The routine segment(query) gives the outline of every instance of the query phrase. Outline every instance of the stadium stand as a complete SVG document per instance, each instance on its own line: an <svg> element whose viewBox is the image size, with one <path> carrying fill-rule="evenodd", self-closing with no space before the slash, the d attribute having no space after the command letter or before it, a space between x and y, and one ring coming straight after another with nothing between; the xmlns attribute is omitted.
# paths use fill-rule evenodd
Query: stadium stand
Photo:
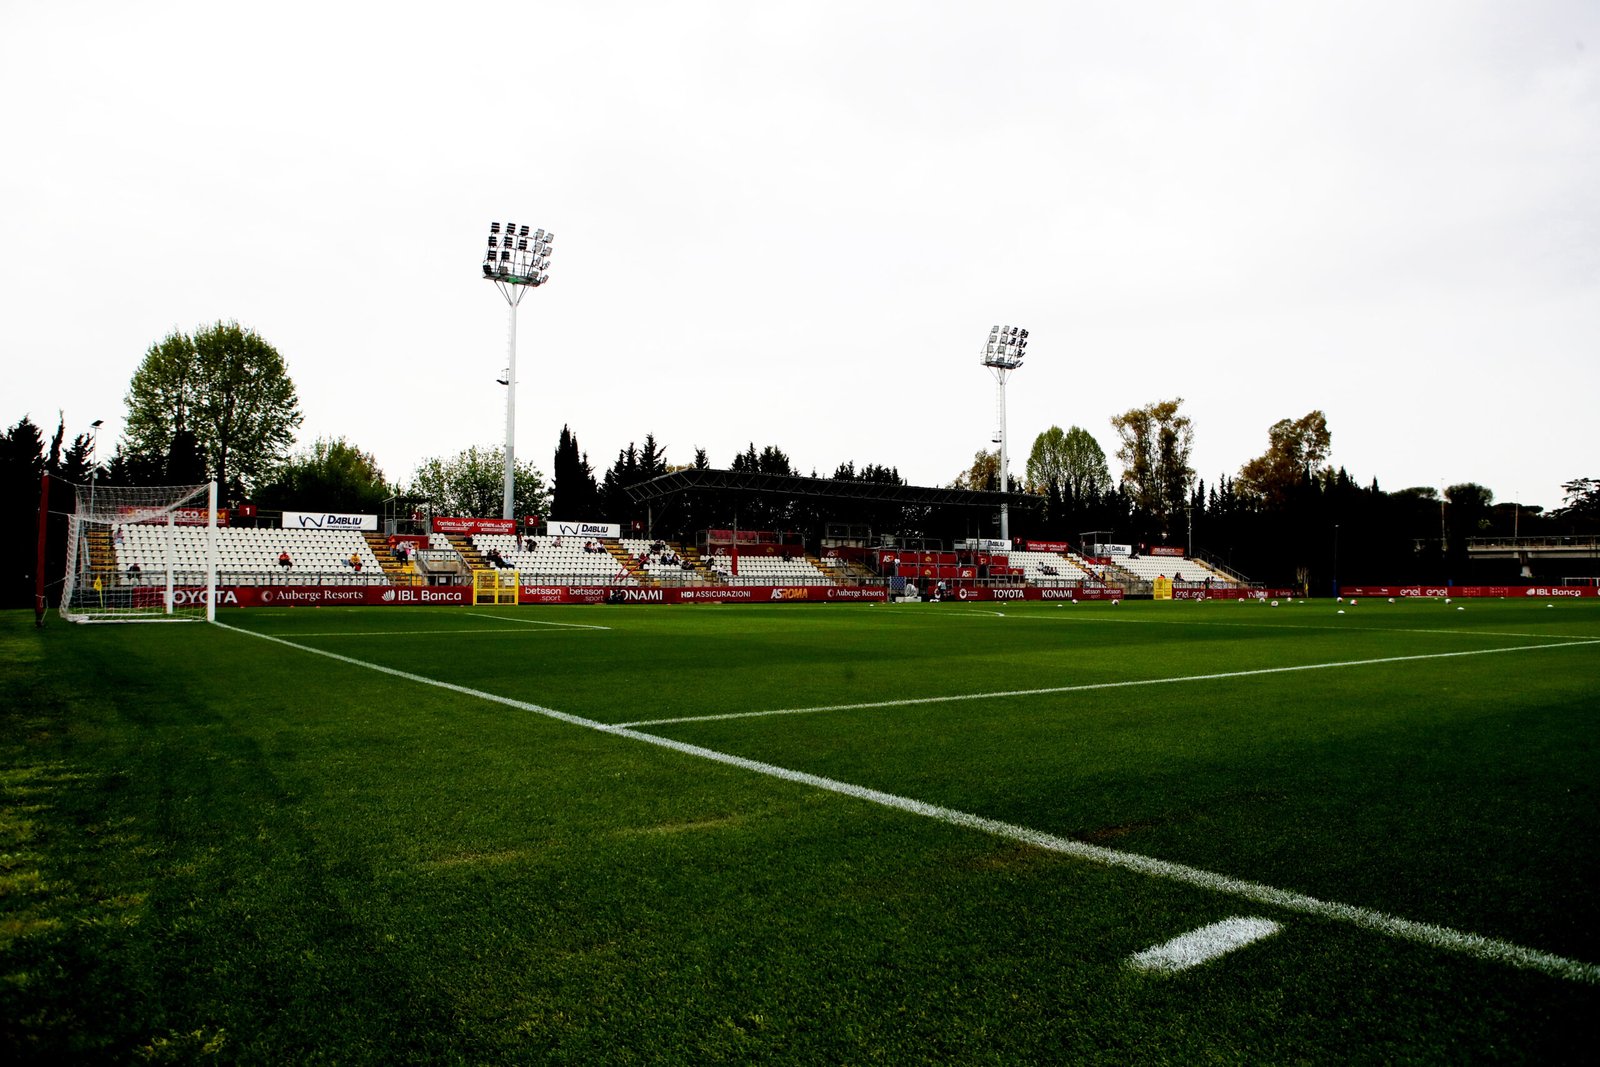
<svg viewBox="0 0 1600 1067"><path fill-rule="evenodd" d="M1042 585L1055 585L1092 581L1093 577L1078 561L1060 553L1028 550L1011 550L1008 554L1010 567L1023 569L1024 580Z"/></svg>
<svg viewBox="0 0 1600 1067"><path fill-rule="evenodd" d="M1190 583L1203 583L1209 578L1214 585L1234 585L1233 579L1207 566L1200 560L1186 557L1141 555L1134 557L1116 557L1115 565L1144 581L1152 581L1159 576Z"/></svg>
<svg viewBox="0 0 1600 1067"><path fill-rule="evenodd" d="M314 580L320 584L388 584L383 568L360 532L291 529L225 527L217 529L218 574L221 584L245 585ZM205 531L202 527L131 524L119 527L121 543L114 543L116 567L124 576L137 564L141 581L153 580L152 576L165 571L169 550L174 568L182 572L201 573L206 569ZM285 569L278 560L281 552L288 552L292 563ZM352 554L362 563L359 571L350 565Z"/></svg>
<svg viewBox="0 0 1600 1067"><path fill-rule="evenodd" d="M771 555L740 554L737 563L737 574L733 574L734 564L730 554L718 553L710 558L712 568L733 584L776 585L820 585L835 584L827 573L803 558L788 558Z"/></svg>
<svg viewBox="0 0 1600 1067"><path fill-rule="evenodd" d="M574 537L547 537L534 539L537 548L527 552L524 539L508 534L475 534L470 540L479 553L497 552L510 568L527 575L571 585L640 585L640 579L598 539Z"/></svg>

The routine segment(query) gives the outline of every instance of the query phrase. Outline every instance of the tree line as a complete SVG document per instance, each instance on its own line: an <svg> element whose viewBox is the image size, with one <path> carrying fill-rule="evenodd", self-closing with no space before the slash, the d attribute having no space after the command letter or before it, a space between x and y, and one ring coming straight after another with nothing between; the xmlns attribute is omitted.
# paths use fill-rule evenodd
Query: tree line
<svg viewBox="0 0 1600 1067"><path fill-rule="evenodd" d="M1476 483L1384 491L1329 465L1333 435L1321 410L1271 424L1264 453L1206 484L1190 466L1195 428L1177 398L1149 403L1109 418L1120 475L1114 479L1101 442L1086 428L1051 426L1036 437L1015 490L1036 505L1012 509L1011 532L1020 538L1077 543L1084 534L1129 544L1193 547L1255 580L1324 588L1337 578L1372 582L1433 581L1467 576L1466 541L1474 536L1593 533L1600 530L1600 478L1578 478L1564 484L1565 503L1555 511L1496 501ZM219 482L224 503L252 502L262 508L377 513L391 497L429 503L437 514L495 516L501 510L503 448L475 446L423 461L405 482L387 477L374 455L344 438L322 438L292 450L303 415L283 357L251 328L219 321L188 334L176 331L150 346L129 383L123 437L103 464L88 432L66 441L63 415L50 439L25 415L0 438L0 481L10 501L32 501L46 470L65 481L134 486ZM517 514L635 525L658 536L689 537L707 526L794 530L814 544L830 524L941 542L998 535L996 516L966 508L706 491L637 504L628 489L673 470L716 467L701 447L687 464L673 465L651 432L625 446L598 475L569 425L561 428L548 481L532 463L517 464ZM31 596L35 526L13 522L4 528L5 603L22 605ZM751 443L722 466L729 470L771 475L801 475L782 447ZM1000 489L999 451L982 449L949 487L991 491ZM850 461L819 477L905 486L896 466Z"/></svg>

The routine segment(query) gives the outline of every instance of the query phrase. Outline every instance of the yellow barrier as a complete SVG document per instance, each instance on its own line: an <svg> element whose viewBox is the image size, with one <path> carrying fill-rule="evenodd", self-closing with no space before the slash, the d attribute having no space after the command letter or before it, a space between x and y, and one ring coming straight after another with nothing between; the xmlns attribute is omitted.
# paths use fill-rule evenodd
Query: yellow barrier
<svg viewBox="0 0 1600 1067"><path fill-rule="evenodd" d="M509 604L514 605L519 603L520 582L516 570L490 569L473 571L474 605L487 604L494 605Z"/></svg>

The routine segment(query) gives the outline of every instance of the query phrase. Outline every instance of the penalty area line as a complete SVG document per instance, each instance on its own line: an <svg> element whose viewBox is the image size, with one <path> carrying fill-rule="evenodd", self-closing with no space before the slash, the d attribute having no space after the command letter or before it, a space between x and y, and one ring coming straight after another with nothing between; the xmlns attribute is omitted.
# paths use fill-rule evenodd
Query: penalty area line
<svg viewBox="0 0 1600 1067"><path fill-rule="evenodd" d="M217 622L212 625L250 637L407 681L522 710L572 725L647 744L726 766L847 797L1107 867L1124 870L1341 923L1394 938L1571 981L1600 985L1600 966L1506 941L1397 917L1371 909L1321 899L1180 864L1099 846L990 818L682 742L674 739L605 723L531 703L373 663L277 637Z"/></svg>
<svg viewBox="0 0 1600 1067"><path fill-rule="evenodd" d="M879 701L642 720L617 724L630 728L840 711L863 710L980 700L1034 696L1147 686L1201 682L1255 676L1448 658L1573 647L1600 644L1600 639L1561 641L1552 644L1513 646L1497 648L1287 666L1195 675L1015 690L995 691Z"/></svg>
<svg viewBox="0 0 1600 1067"><path fill-rule="evenodd" d="M1137 970L1174 973L1202 964L1277 933L1283 928L1277 922L1262 918L1236 916L1193 930L1129 957L1129 965Z"/></svg>

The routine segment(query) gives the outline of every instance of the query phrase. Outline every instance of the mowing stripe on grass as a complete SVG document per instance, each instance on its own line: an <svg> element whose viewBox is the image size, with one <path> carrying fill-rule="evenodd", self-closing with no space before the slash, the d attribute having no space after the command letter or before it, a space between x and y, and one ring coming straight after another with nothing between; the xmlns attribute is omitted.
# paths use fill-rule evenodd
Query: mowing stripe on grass
<svg viewBox="0 0 1600 1067"><path fill-rule="evenodd" d="M538 626L586 630L611 630L611 627L597 624L580 624L528 619L507 619L506 617L473 612L463 613L480 618L492 619L496 621L510 621L529 626Z"/></svg>
<svg viewBox="0 0 1600 1067"><path fill-rule="evenodd" d="M1169 941L1134 954L1129 960L1130 966L1140 970L1174 973L1202 964L1234 950L1277 933L1281 928L1280 924L1264 918L1231 917L1186 933Z"/></svg>
<svg viewBox="0 0 1600 1067"><path fill-rule="evenodd" d="M1415 922L1358 906L1329 901L1180 864L1098 846L990 818L697 746L666 737L585 718L528 702L424 676L219 622L220 628L396 678L533 713L565 723L640 742L731 767L838 794L1104 866L1135 872L1346 924L1400 939L1577 982L1600 984L1600 966L1509 942L1426 923Z"/></svg>
<svg viewBox="0 0 1600 1067"><path fill-rule="evenodd" d="M1262 675L1387 664L1401 662L1573 647L1600 644L1600 639L1557 642L1553 644L1517 646L1477 650L1425 654L1267 668L1208 674L1014 690L995 691L879 701L642 720L617 724L623 727L647 727L772 716L809 714L836 711L861 710L966 701L1045 695L1144 686L1199 682Z"/></svg>

